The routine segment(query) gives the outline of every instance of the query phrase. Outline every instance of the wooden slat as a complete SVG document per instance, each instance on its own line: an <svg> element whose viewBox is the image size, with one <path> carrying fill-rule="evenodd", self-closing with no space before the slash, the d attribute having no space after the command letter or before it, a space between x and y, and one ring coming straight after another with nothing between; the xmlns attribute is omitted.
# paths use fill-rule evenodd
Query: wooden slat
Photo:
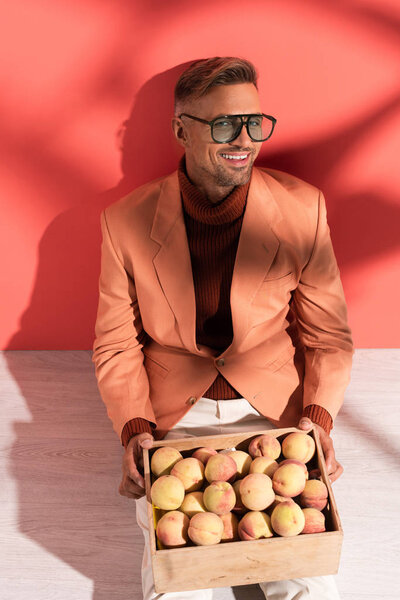
<svg viewBox="0 0 400 600"><path fill-rule="evenodd" d="M174 591L232 586L291 578L312 576L316 574L323 575L337 572L342 537L336 532L322 534L311 534L289 538L274 538L262 540L225 543L212 546L158 551L154 559L154 571L157 592Z"/></svg>
<svg viewBox="0 0 400 600"><path fill-rule="evenodd" d="M343 535L343 531L337 507L336 501L334 497L332 486L330 481L327 469L319 436L318 431L314 428L314 439L316 444L318 461L318 467L320 471L322 480L327 487L328 491L328 498L329 502L328 506L329 510L329 516L333 523L334 529L342 533Z"/></svg>

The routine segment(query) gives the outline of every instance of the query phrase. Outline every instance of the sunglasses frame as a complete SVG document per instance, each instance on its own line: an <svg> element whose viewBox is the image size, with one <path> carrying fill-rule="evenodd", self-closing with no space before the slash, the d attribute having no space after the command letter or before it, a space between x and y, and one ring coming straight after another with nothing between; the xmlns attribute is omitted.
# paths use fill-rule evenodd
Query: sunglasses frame
<svg viewBox="0 0 400 600"><path fill-rule="evenodd" d="M209 125L211 129L211 137L215 143L224 144L229 143L236 139L240 134L242 130L244 125L250 138L253 142L264 142L270 138L274 130L277 119L273 116L262 113L239 114L227 115L221 115L215 118L210 121L185 113L181 113L177 118L181 118L184 116L202 123ZM213 130L215 122L221 119L227 118L229 119L233 117L239 117L241 120L241 125L237 132L229 139L225 141L220 141L215 139ZM261 140L255 140L250 133L249 128L249 118L255 116L262 116L266 118L272 122L272 126L270 134L265 138ZM247 117L246 121L243 117Z"/></svg>

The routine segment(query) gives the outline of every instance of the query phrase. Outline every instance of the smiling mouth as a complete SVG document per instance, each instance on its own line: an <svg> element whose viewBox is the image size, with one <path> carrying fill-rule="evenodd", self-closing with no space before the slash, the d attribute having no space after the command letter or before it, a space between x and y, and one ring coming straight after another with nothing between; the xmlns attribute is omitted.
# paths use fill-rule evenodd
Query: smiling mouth
<svg viewBox="0 0 400 600"><path fill-rule="evenodd" d="M239 153L235 154L231 153L221 153L220 156L227 161L228 161L233 165L238 165L242 166L246 164L248 162L250 155L250 153Z"/></svg>

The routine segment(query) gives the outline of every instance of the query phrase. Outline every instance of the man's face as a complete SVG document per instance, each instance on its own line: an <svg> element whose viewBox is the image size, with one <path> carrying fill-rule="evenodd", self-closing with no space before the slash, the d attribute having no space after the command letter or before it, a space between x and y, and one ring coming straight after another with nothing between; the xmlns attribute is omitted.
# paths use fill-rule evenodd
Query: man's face
<svg viewBox="0 0 400 600"><path fill-rule="evenodd" d="M185 148L187 170L202 180L206 179L208 184L218 187L230 187L245 184L250 179L253 163L261 148L261 143L252 141L248 135L245 125L238 137L231 142L224 144L214 142L211 136L211 126L193 120L183 116L181 120L183 138L179 139L176 124L174 128L179 141ZM259 97L256 87L249 83L229 85L222 85L213 87L207 95L186 105L182 111L197 117L210 121L219 116L228 115L261 113ZM239 160L233 157L244 157Z"/></svg>

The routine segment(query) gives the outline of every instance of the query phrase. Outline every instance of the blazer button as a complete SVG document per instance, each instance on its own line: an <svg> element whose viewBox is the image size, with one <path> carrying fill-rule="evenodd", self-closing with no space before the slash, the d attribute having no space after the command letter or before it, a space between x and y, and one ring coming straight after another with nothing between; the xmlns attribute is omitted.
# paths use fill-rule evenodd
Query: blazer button
<svg viewBox="0 0 400 600"><path fill-rule="evenodd" d="M187 404L194 405L197 399L198 398L191 396L193 397L191 397L187 400Z"/></svg>
<svg viewBox="0 0 400 600"><path fill-rule="evenodd" d="M221 367L224 366L225 362L224 358L221 358L217 360L217 365Z"/></svg>

